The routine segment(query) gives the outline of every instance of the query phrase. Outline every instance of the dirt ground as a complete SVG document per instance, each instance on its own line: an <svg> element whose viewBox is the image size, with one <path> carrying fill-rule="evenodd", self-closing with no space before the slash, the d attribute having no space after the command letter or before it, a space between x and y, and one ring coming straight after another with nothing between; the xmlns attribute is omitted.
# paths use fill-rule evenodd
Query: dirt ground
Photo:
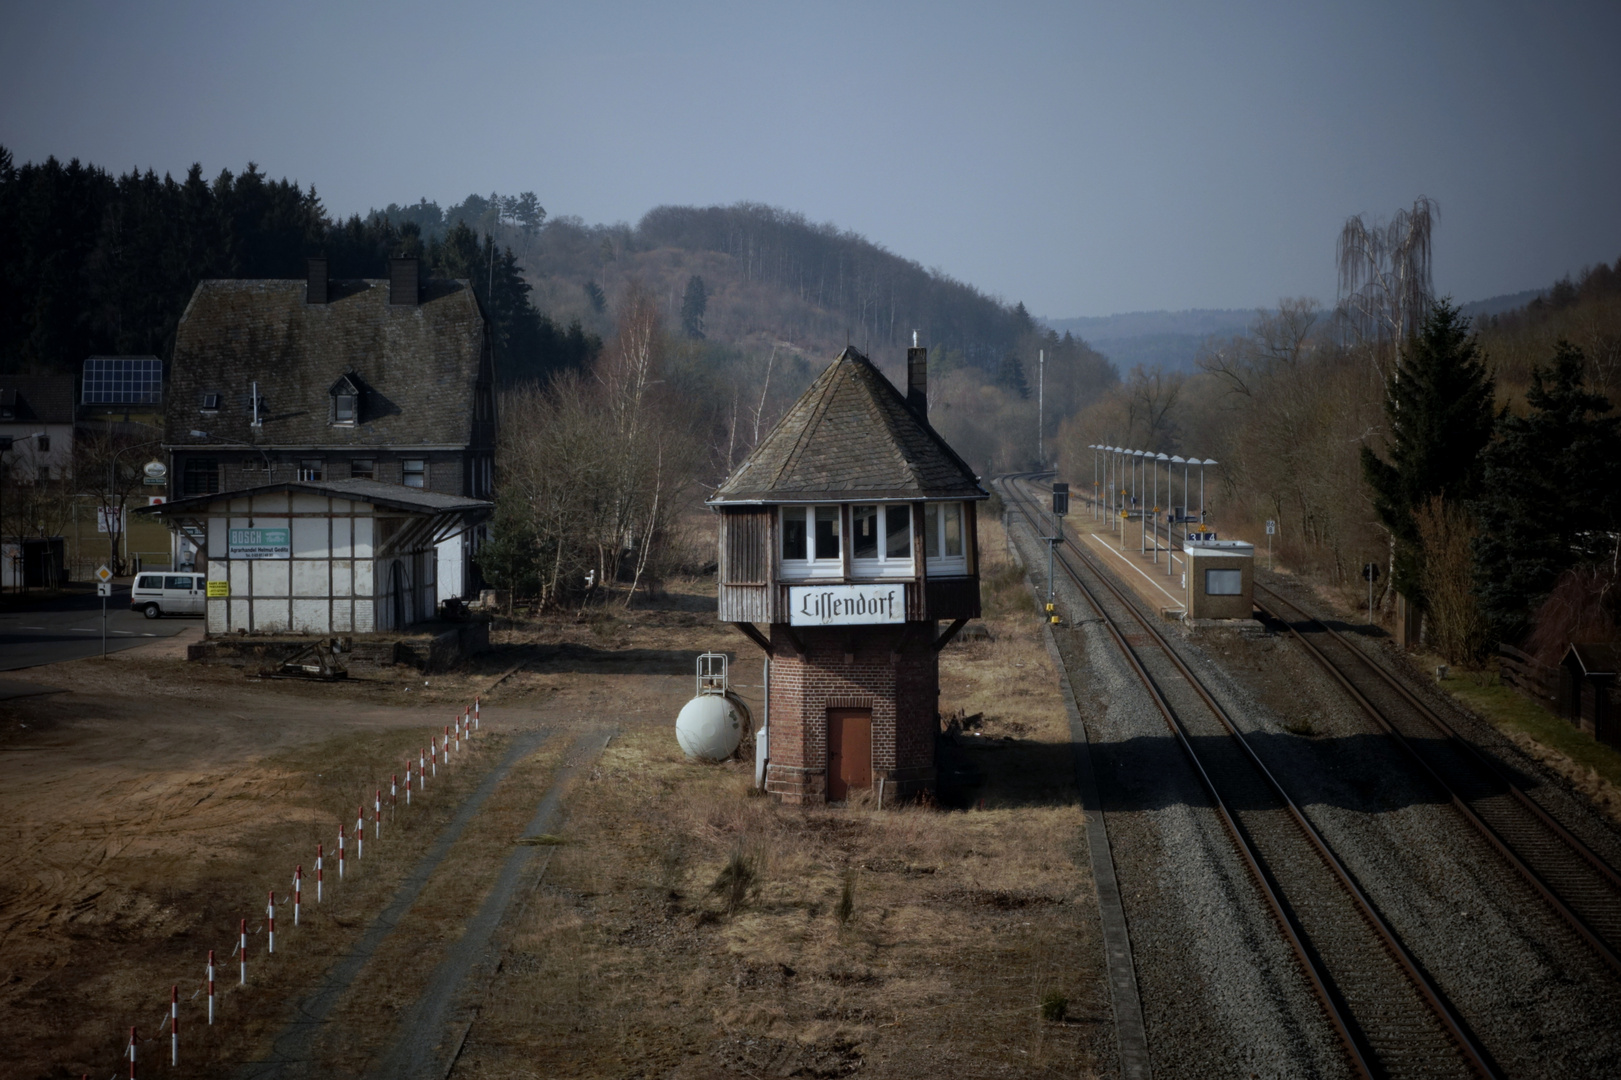
<svg viewBox="0 0 1621 1080"><path fill-rule="evenodd" d="M942 712L968 721L949 754L959 809L789 808L750 793L748 765L700 766L681 759L671 729L701 650L729 650L739 693L759 705L759 653L713 618L713 582L677 586L649 607L496 629L495 651L454 674L426 677L405 669L336 686L247 679L241 671L185 663L183 639L96 659L13 673L65 692L0 701L0 1011L9 1040L0 1077L102 1076L118 1069L131 1024L140 1031L144 1074L215 1076L264 1055L301 1000L371 925L476 786L522 737L555 733L499 782L343 998L321 1052L344 1074L374 1066L422 976L450 949L520 832L574 734L611 725L618 733L595 768L571 785L565 821L541 885L500 937L508 948L455 1066L455 1076L1089 1075L1108 1070L1113 1038L1062 704L1018 573L987 566L988 640L950 646L942 655ZM484 729L405 809L402 796L340 884L331 851L341 822L352 830L355 814L453 715L517 664L484 699ZM181 988L182 1067L170 1070L165 1019L171 984ZM204 1026L203 959L217 950L218 1023ZM286 898L295 862L305 866L303 921L295 930ZM235 953L238 919L249 919L249 985L238 988ZM326 902L312 902L315 843L327 845ZM277 890L277 953L264 955L266 892Z"/></svg>

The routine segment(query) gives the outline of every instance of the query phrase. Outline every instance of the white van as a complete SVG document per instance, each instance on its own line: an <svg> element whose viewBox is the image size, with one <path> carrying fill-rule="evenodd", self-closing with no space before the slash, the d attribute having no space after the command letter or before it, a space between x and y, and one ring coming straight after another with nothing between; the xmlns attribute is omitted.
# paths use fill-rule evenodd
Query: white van
<svg viewBox="0 0 1621 1080"><path fill-rule="evenodd" d="M201 615L205 614L206 576L191 574L164 574L142 573L136 577L131 593L131 611L142 611L148 619L155 619L163 615Z"/></svg>

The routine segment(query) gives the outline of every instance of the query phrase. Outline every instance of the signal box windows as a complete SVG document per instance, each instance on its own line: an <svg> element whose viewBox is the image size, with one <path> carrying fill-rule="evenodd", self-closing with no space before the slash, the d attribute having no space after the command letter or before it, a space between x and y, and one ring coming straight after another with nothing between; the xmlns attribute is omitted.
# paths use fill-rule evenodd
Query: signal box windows
<svg viewBox="0 0 1621 1080"><path fill-rule="evenodd" d="M933 575L967 574L967 567L964 547L962 503L927 503L925 508L924 535L928 574Z"/></svg>
<svg viewBox="0 0 1621 1080"><path fill-rule="evenodd" d="M1242 595L1242 571L1237 569L1206 569L1205 574L1205 594L1214 596L1219 595Z"/></svg>
<svg viewBox="0 0 1621 1080"><path fill-rule="evenodd" d="M782 573L785 578L842 576L840 561L840 506L784 506L781 511L782 559Z"/></svg>

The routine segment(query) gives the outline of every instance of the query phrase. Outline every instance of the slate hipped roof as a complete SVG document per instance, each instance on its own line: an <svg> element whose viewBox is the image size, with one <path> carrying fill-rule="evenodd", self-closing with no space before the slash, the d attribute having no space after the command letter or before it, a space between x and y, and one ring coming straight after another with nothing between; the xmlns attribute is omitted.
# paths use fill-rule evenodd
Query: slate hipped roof
<svg viewBox="0 0 1621 1080"><path fill-rule="evenodd" d="M857 350L847 347L787 412L785 416L709 500L710 504L845 501L860 499L982 499L988 497L972 470L907 402L900 392Z"/></svg>
<svg viewBox="0 0 1621 1080"><path fill-rule="evenodd" d="M388 280L332 281L329 303L305 303L306 281L297 280L205 280L198 285L177 329L166 407L167 440L173 446L231 443L289 447L468 446L473 442L474 391L489 354L484 317L467 281L425 280L419 305L390 304ZM349 372L362 389L360 421L352 426L332 425L330 389L341 376ZM253 429L250 384L256 380L264 402L262 427ZM200 414L203 394L220 394L218 413ZM190 438L192 429L206 430L212 439Z"/></svg>

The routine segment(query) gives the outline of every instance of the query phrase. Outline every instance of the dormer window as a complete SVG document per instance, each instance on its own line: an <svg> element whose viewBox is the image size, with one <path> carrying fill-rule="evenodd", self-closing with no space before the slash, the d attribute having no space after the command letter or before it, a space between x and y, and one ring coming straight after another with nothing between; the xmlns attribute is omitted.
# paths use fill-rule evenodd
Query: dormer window
<svg viewBox="0 0 1621 1080"><path fill-rule="evenodd" d="M208 413L217 413L220 408L221 402L221 394L217 393L202 393L199 407L201 412Z"/></svg>
<svg viewBox="0 0 1621 1080"><path fill-rule="evenodd" d="M329 390L331 401L331 421L332 425L351 426L358 424L361 405L361 387L357 378L351 373L345 373Z"/></svg>

